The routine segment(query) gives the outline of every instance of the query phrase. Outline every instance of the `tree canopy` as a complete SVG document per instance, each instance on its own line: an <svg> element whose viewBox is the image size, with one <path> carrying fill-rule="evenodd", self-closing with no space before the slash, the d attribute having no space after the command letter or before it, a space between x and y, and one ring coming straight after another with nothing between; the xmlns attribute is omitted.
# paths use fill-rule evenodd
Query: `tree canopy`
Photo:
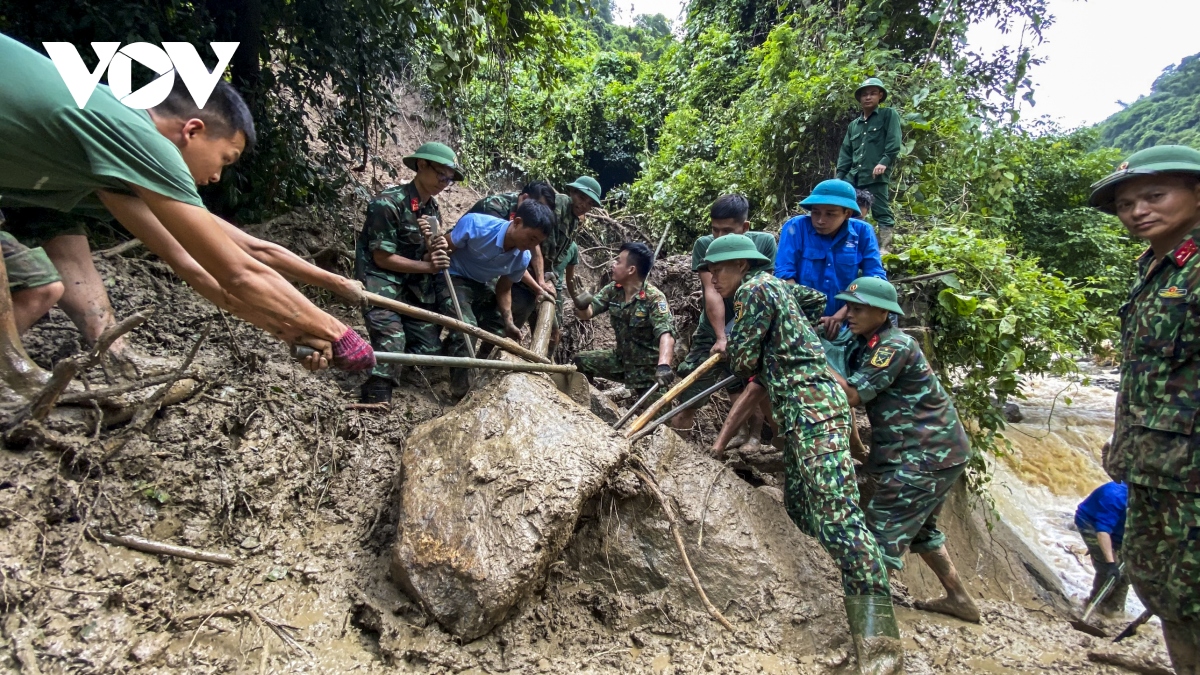
<svg viewBox="0 0 1200 675"><path fill-rule="evenodd" d="M1155 81L1149 95L1140 97L1134 102L1097 125L1100 142L1105 145L1118 148L1127 154L1160 144L1181 144L1200 149L1200 53L1182 59L1181 64L1168 66Z"/></svg>

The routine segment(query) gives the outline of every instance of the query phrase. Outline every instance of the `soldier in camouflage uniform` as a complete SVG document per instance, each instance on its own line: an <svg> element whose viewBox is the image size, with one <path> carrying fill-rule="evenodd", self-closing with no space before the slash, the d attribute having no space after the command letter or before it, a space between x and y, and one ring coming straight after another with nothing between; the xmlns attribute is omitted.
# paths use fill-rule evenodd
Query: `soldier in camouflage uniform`
<svg viewBox="0 0 1200 675"><path fill-rule="evenodd" d="M1094 185L1089 203L1100 210L1117 215L1132 236L1146 240L1150 247L1137 261L1138 277L1120 313L1122 358L1114 438L1104 466L1114 480L1128 484L1128 507L1124 545L1128 576L1141 601L1161 619L1166 642L1176 674L1200 674L1200 468L1200 431L1195 424L1200 405L1200 217L1200 151L1182 146L1159 146L1136 152L1111 175Z"/></svg>
<svg viewBox="0 0 1200 675"><path fill-rule="evenodd" d="M525 185L521 192L509 192L490 195L475 203L467 213L481 213L511 221L515 216L517 207L527 198L532 198L552 209L556 207L556 193L551 185L545 181L537 181ZM529 321L540 295L524 285L513 286L513 318L516 325L521 328ZM555 284L544 280L541 274L533 275L540 285L539 292L555 298L557 290ZM538 246L532 253L531 268L536 271L545 268L542 258L542 247Z"/></svg>
<svg viewBox="0 0 1200 675"><path fill-rule="evenodd" d="M850 410L844 393L830 373L819 341L787 283L760 269L770 260L757 251L754 242L743 235L729 234L711 243L705 258L716 290L724 297L734 298L734 324L727 351L734 374L754 380L743 397L756 396L763 389L771 401L774 420L785 443L785 502L790 517L803 532L817 538L841 570L847 615L861 673L898 673L903 671L903 652L892 605L888 577L876 542L864 519L849 450ZM734 430L727 423L713 449L720 453Z"/></svg>
<svg viewBox="0 0 1200 675"><path fill-rule="evenodd" d="M978 624L980 613L957 573L944 546L946 536L937 529L937 519L949 492L966 469L972 448L953 403L915 340L891 324L889 313L902 314L894 287L886 280L862 276L836 297L848 304L847 322L856 339L849 358L846 379L834 372L852 406L865 405L872 427L872 449L863 467L878 487L865 509L866 521L882 552L885 567L902 570L905 551L918 554L935 573L948 594L943 599L916 603L922 609L949 614Z"/></svg>
<svg viewBox="0 0 1200 675"><path fill-rule="evenodd" d="M598 376L622 382L640 396L656 382L666 388L674 379L671 361L674 348L673 318L665 296L661 291L645 281L653 262L653 252L643 243L624 243L613 265L612 280L597 293L586 308L575 310L579 319L584 321L608 311L615 336L615 347L611 349L583 351L575 357L576 367L590 379Z"/></svg>
<svg viewBox="0 0 1200 675"><path fill-rule="evenodd" d="M371 292L431 311L438 310L435 277L450 264L443 237L438 237L431 251L429 219L442 219L435 196L456 180L462 179L456 156L450 148L440 143L425 143L413 154L403 158L404 165L417 172L411 182L386 189L368 205L366 222L356 244L356 277ZM373 349L377 351L422 354L433 354L441 351L440 326L373 306L364 309L364 318ZM385 403L391 401L392 389L397 383L397 365L377 363L361 390L361 401L365 403Z"/></svg>

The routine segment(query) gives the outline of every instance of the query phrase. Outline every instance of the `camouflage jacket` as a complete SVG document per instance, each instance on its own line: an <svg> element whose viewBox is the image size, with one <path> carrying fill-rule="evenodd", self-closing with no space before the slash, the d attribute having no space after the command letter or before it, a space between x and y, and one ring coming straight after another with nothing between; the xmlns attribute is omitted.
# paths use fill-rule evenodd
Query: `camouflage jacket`
<svg viewBox="0 0 1200 675"><path fill-rule="evenodd" d="M731 371L743 378L753 377L766 388L781 432L850 414L845 393L829 373L821 342L802 312L795 294L794 287L764 271L750 272L734 296L734 324L728 347Z"/></svg>
<svg viewBox="0 0 1200 675"><path fill-rule="evenodd" d="M867 410L872 427L872 449L865 471L876 474L898 468L927 472L956 467L970 458L970 443L953 403L915 340L901 330L886 324L868 339L860 336L849 359L848 384L856 389Z"/></svg>
<svg viewBox="0 0 1200 675"><path fill-rule="evenodd" d="M510 192L490 195L476 202L467 213L481 213L510 221L514 218L519 199L519 192Z"/></svg>
<svg viewBox="0 0 1200 675"><path fill-rule="evenodd" d="M788 283L790 293L810 325L816 323L824 314L827 302L827 297L825 293L804 285Z"/></svg>
<svg viewBox="0 0 1200 675"><path fill-rule="evenodd" d="M674 334L673 319L666 297L660 290L647 283L632 299L626 302L622 286L611 281L595 295L592 302L593 316L608 312L616 343L615 351L619 361L626 368L633 366L654 366L658 363L659 341L664 333Z"/></svg>
<svg viewBox="0 0 1200 675"><path fill-rule="evenodd" d="M1127 301L1120 310L1122 359L1114 438L1105 466L1113 479L1166 490L1200 493L1200 435L1194 427L1200 402L1200 262L1200 228L1196 229L1173 251L1156 264L1151 250L1138 258L1138 278Z"/></svg>
<svg viewBox="0 0 1200 675"><path fill-rule="evenodd" d="M417 188L411 183L387 188L368 204L365 224L356 244L356 256L355 277L369 286L378 287L380 281L403 287L422 303L435 303L436 299L434 280L437 275L425 274L403 274L380 268L373 261L373 251L383 251L414 260L421 260L428 250L418 224L419 216L441 218L437 200L431 197L424 206L420 206Z"/></svg>
<svg viewBox="0 0 1200 675"><path fill-rule="evenodd" d="M554 211L556 218L555 226L551 232L544 240L541 245L545 271L553 270L565 265L569 252L570 245L574 240L581 221L573 214L571 198L566 194L561 193L556 196Z"/></svg>

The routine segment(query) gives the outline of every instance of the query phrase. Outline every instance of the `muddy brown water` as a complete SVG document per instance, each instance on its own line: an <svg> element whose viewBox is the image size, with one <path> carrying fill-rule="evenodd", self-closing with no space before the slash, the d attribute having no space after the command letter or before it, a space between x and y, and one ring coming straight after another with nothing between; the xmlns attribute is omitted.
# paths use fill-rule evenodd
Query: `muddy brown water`
<svg viewBox="0 0 1200 675"><path fill-rule="evenodd" d="M835 579L810 588L782 576L762 585L765 593L791 598L789 614L757 615L730 602L728 614L740 632L730 636L698 608L686 577L669 574L644 587L620 581L636 578L627 565L606 579L586 549L569 549L548 571L546 585L518 606L510 619L477 641L462 643L439 628L387 578L397 516L395 496L405 440L415 425L446 413L447 384L439 377L401 387L388 415L344 410L360 379L340 374L307 374L288 360L284 349L244 323L232 321L232 337L218 321L197 359L205 389L189 401L163 410L116 455L103 460L99 444L122 431L86 429L57 447L0 448L0 671L28 673L166 672L197 673L259 671L265 645L267 672L566 673L824 673L846 664L852 652L838 608ZM1069 629L1066 618L1024 569L1018 547L981 523L979 507L962 496L947 518L954 556L984 612L980 626L899 606L910 673L1033 672L1124 673L1088 660L1089 652L1106 649L1098 640ZM132 258L100 263L119 308L162 307L132 339L147 352L178 358L215 312L154 261ZM653 546L642 559L675 556L669 537L653 543L662 518L635 486L616 480L589 509L590 519L576 533L580 546L603 540L587 533L625 528L644 546ZM230 568L137 552L95 540L92 531L133 535L234 555L239 563ZM33 329L29 349L45 366L73 351L74 329L57 311ZM298 648L286 645L269 629L244 618L208 615L235 608L253 608L262 618L291 626ZM1156 630L1145 629L1121 650L1161 662L1164 657ZM898 577L914 597L937 591L917 561ZM352 308L338 308L345 321L360 324ZM703 577L719 585L720 570L706 570ZM234 358L230 340L236 340L243 358ZM736 523L719 535L736 538Z"/></svg>

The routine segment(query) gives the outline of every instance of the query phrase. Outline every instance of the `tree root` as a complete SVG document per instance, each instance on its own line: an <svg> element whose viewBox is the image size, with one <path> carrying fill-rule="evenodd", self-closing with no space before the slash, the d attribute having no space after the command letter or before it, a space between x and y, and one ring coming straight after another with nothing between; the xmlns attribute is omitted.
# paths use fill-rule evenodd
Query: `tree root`
<svg viewBox="0 0 1200 675"><path fill-rule="evenodd" d="M651 471L638 458L634 458L630 461L635 465L630 469L650 491L662 506L684 566L704 606L712 618L732 633L736 632L733 626L711 602L703 588L689 560L674 512L667 498L661 491Z"/></svg>
<svg viewBox="0 0 1200 675"><path fill-rule="evenodd" d="M117 536L105 532L101 532L97 535L106 542L144 552L171 556L229 566L237 565L237 561L234 557L227 554L213 553L176 545L167 544L134 536Z"/></svg>
<svg viewBox="0 0 1200 675"><path fill-rule="evenodd" d="M312 653L299 642L293 633L299 633L299 628L281 622L272 620L264 617L254 608L242 606L238 607L227 606L220 609L191 612L171 618L170 622L181 627L187 622L199 619L203 622L212 617L233 618L248 618L259 626L266 626L287 646L308 657L313 657ZM266 642L264 641L264 654L260 663L260 672L264 672L268 653Z"/></svg>

